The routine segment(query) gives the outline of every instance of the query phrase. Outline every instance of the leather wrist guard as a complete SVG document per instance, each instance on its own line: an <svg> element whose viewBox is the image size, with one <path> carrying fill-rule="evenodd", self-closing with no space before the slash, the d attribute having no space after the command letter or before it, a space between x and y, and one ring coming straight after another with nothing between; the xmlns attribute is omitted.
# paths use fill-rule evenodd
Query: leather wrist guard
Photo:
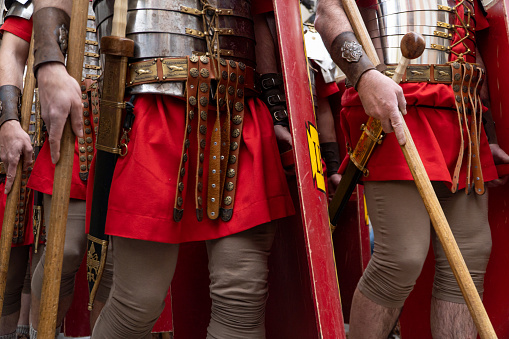
<svg viewBox="0 0 509 339"><path fill-rule="evenodd" d="M340 159L339 146L337 142L327 142L320 144L321 155L325 162L327 170L327 176L329 177L337 173L340 167Z"/></svg>
<svg viewBox="0 0 509 339"><path fill-rule="evenodd" d="M34 73L37 77L37 71L40 66L46 63L53 62L57 62L65 65L65 55L67 51L70 19L66 12L58 8L48 7L38 11L33 15L34 37L35 42L34 49Z"/></svg>
<svg viewBox="0 0 509 339"><path fill-rule="evenodd" d="M5 85L0 87L0 128L6 121L13 120L20 121L21 95L21 91L18 87L11 85Z"/></svg>
<svg viewBox="0 0 509 339"><path fill-rule="evenodd" d="M261 99L267 106L272 116L274 124L275 125L289 126L287 109L285 93L282 87L283 83L283 78L281 73L268 73L260 76L260 87L262 91Z"/></svg>
<svg viewBox="0 0 509 339"><path fill-rule="evenodd" d="M343 32L335 38L331 45L331 55L334 61L346 75L348 79L356 90L358 82L363 74L369 70L376 69L364 52L363 48L358 42L353 32Z"/></svg>

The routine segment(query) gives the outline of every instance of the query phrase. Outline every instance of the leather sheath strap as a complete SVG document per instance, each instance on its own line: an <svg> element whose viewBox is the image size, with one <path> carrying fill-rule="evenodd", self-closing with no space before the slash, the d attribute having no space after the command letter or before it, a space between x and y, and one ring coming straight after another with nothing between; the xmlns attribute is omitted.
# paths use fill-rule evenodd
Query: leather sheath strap
<svg viewBox="0 0 509 339"><path fill-rule="evenodd" d="M146 59L128 64L126 84L128 88L144 84L155 83L161 83L179 81L187 81L190 70L188 68L187 57L171 58L156 58ZM259 76L252 67L246 66L245 85L247 95L252 96L259 94L259 89L257 85L257 81ZM210 80L215 79L215 74L211 71Z"/></svg>
<svg viewBox="0 0 509 339"><path fill-rule="evenodd" d="M230 80L230 84L227 91L227 98L229 114L232 124L231 128L230 149L224 189L225 190L221 204L221 218L224 222L232 219L237 182L240 147L244 118L244 112L245 108L244 99L244 88L247 66L241 62L237 63L229 60ZM232 91L234 79L232 79L233 69L237 70L236 90Z"/></svg>
<svg viewBox="0 0 509 339"><path fill-rule="evenodd" d="M43 64L51 62L57 62L65 65L65 55L67 51L70 19L66 12L58 8L48 7L37 11L33 16L34 36L35 43L34 48L34 73L37 77L37 69Z"/></svg>
<svg viewBox="0 0 509 339"><path fill-rule="evenodd" d="M327 176L329 177L337 173L340 167L340 159L339 146L337 142L327 142L320 144L321 155L325 162L327 169Z"/></svg>
<svg viewBox="0 0 509 339"><path fill-rule="evenodd" d="M422 64L424 65L416 64L410 64L407 68L401 82L402 83L408 82L409 83L424 82L431 83L452 84L452 72L450 64ZM396 66L387 66L387 68L381 73L387 76L392 78L395 72Z"/></svg>
<svg viewBox="0 0 509 339"><path fill-rule="evenodd" d="M99 106L98 85L97 81L86 78L81 84L83 111L84 138L78 138L79 150L80 180L85 181L88 179L88 175L92 160L94 155L95 143L94 137L97 133L99 121Z"/></svg>
<svg viewBox="0 0 509 339"><path fill-rule="evenodd" d="M376 69L364 52L361 45L358 42L353 32L343 32L335 38L331 45L331 56L335 62L345 74L355 89L357 89L358 82L363 74L369 70Z"/></svg>
<svg viewBox="0 0 509 339"><path fill-rule="evenodd" d="M21 95L21 91L18 87L11 85L0 86L0 128L6 121L13 120L20 121Z"/></svg>
<svg viewBox="0 0 509 339"><path fill-rule="evenodd" d="M266 104L272 116L274 125L280 125L289 127L286 99L283 84L283 77L281 73L268 73L260 76L259 87L262 92L260 99Z"/></svg>

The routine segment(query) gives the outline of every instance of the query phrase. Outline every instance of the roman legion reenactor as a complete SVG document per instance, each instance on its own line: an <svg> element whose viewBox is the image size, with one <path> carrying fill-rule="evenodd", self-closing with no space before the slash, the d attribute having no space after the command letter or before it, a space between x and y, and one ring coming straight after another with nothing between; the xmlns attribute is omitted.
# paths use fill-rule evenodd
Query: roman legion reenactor
<svg viewBox="0 0 509 339"><path fill-rule="evenodd" d="M249 1L189 1L183 4L175 1L128 1L126 37L134 42L134 50L118 30L119 14L113 11L113 1L101 0L94 3L99 35L103 37L101 49L107 54L106 61L130 56L127 72L126 93L134 109L128 110L122 142L115 140L113 145L97 145L98 149L119 153L110 190L105 232L111 236L115 274L113 293L93 332L93 338L145 338L161 311L176 264L179 242L206 240L211 281L212 315L208 331L209 338L264 338L264 311L267 294L267 260L275 230L272 220L290 215L294 212L275 142L273 119L266 106L256 97L254 25ZM40 90L43 115L52 112L47 121L51 138L57 141L70 108L79 105L78 85L66 72L55 28L67 25L66 20L48 21L44 12L59 18L67 18L71 1L36 1L35 30L49 33L36 36L42 50L36 52L36 72ZM101 107L123 108L127 104L106 99L113 96L107 92L118 80L105 76ZM119 133L121 126L106 124L103 110L98 140L102 138L101 133ZM56 163L59 155L58 142L51 144L52 159ZM112 23L116 30L114 36L109 36ZM79 124L71 113L75 128ZM96 167L97 174L104 169Z"/></svg>
<svg viewBox="0 0 509 339"><path fill-rule="evenodd" d="M486 75L482 67L482 60L476 48L476 32L488 27L478 0L410 2L396 0L382 1L372 5L364 17L367 29L387 69L376 70L353 33L341 0L321 0L319 4L315 24L334 60L346 74L351 86L343 97L344 132L350 145L355 145L362 132L359 128L366 120L366 114L380 120L384 131L388 133L369 161L364 181L368 209L375 235L375 246L373 256L355 292L350 319L350 338L386 338L395 324L405 300L414 286L427 254L431 237L436 260L431 315L432 334L436 338L476 338L476 329L442 247L430 226L430 219L399 148L406 140L403 130L401 111L407 124L476 287L482 298L484 275L490 254L491 240L487 214L486 182L498 179L494 163L509 163L509 157L496 143L493 123L481 102L487 97L483 85ZM401 87L390 79L401 56L399 45L403 35L412 30L423 35L426 45L422 56L412 61L404 74Z"/></svg>
<svg viewBox="0 0 509 339"><path fill-rule="evenodd" d="M84 137L76 139L75 163L71 188L71 200L67 227L59 311L56 323L61 323L71 304L73 297L75 275L83 259L86 247L85 220L85 202L88 173L94 152L93 141L99 117L98 96L98 84L93 80L98 78L100 68L94 16L91 3L90 3L87 33L87 43L85 60L83 68L83 81L80 88L82 105L88 109L83 111L82 116L84 127ZM32 29L32 21L33 5L29 2L25 4L14 1L9 10L6 21L2 29L9 33L3 35L18 42L16 62L19 67L10 67L6 73L15 80L21 82L23 75L23 71L28 54L28 50ZM28 187L44 194L45 224L49 223L54 166L51 162L49 147L46 142L37 155L37 160L28 180L24 179L24 185L21 189ZM0 137L2 149L11 151L14 156L5 156L9 162L7 168L15 169L21 153L25 162L32 159L32 148L24 145L27 134L14 128L5 129L0 127ZM45 255L45 251L34 273L32 283L32 290L31 321L30 338L36 338ZM97 294L97 302L91 316L91 324L92 328L108 296L111 279L111 268L108 262L108 268L105 272L103 283ZM23 287L22 279L20 283L12 284L8 281L6 296L10 295L9 288ZM24 266L13 262L8 269L22 270ZM5 191L9 191L13 178L12 173L7 179ZM31 230L28 234L27 239L34 239ZM4 304L4 312L10 312L10 308ZM20 125L15 121L6 121L6 126L10 123ZM18 257L11 254L11 261ZM9 67L4 62L1 67ZM10 79L4 75L3 80ZM19 230L16 234L22 235ZM10 51L5 53L10 56Z"/></svg>

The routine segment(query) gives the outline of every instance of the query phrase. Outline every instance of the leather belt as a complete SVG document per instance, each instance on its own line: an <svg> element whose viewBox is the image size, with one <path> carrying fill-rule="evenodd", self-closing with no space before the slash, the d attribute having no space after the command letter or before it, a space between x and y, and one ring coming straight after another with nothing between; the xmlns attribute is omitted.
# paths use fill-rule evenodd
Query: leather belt
<svg viewBox="0 0 509 339"><path fill-rule="evenodd" d="M451 65L447 64L437 65L439 64L424 64L426 65L411 64L407 68L401 82L424 82L433 83L452 84L452 76ZM392 78L392 77L397 66L388 66L382 73L387 76Z"/></svg>
<svg viewBox="0 0 509 339"><path fill-rule="evenodd" d="M223 221L228 221L232 218L233 212L240 145L244 115L244 89L247 82L247 66L240 62L229 60L220 59L217 65L213 65L218 61L204 56L192 56L187 58L186 95L186 124L179 168L178 179L174 207L174 220L178 222L182 219L185 194L184 190L188 180L188 163L190 139L193 126L196 126L197 144L197 163L195 185L195 196L196 216L199 221L203 220L204 191L207 190L207 214L210 219L217 219L220 215ZM211 81L214 77L214 69L218 70L218 79L213 98L216 104L216 110L209 110L209 102L211 90ZM204 161L206 144L210 142L209 149L208 188L203 186ZM216 114L210 141L207 140L207 119L209 115Z"/></svg>
<svg viewBox="0 0 509 339"><path fill-rule="evenodd" d="M90 167L94 154L94 135L96 135L99 123L99 104L98 85L96 80L92 80L87 78L81 82L83 113L84 138L78 138L79 150L79 160L80 178L83 182L87 180Z"/></svg>
<svg viewBox="0 0 509 339"><path fill-rule="evenodd" d="M128 69L126 83L126 87L132 87L138 85L152 83L160 83L178 81L187 81L189 73L187 57L180 57L178 58L157 58L147 59L131 63L128 65ZM259 93L256 83L258 78L258 74L252 67L246 66L245 73L245 81L244 86L249 96L249 91L253 91L255 93ZM215 79L214 72L211 72L210 78Z"/></svg>

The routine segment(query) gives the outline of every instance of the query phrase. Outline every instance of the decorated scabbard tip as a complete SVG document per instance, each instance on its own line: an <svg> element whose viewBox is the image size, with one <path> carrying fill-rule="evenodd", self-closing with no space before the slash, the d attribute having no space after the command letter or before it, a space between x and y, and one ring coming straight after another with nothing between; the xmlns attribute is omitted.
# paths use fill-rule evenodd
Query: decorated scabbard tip
<svg viewBox="0 0 509 339"><path fill-rule="evenodd" d="M174 208L174 214L173 212L174 221L177 222L181 221L181 220L183 216L183 209L180 209Z"/></svg>
<svg viewBox="0 0 509 339"><path fill-rule="evenodd" d="M233 209L221 209L221 219L226 222L230 221L233 215Z"/></svg>
<svg viewBox="0 0 509 339"><path fill-rule="evenodd" d="M410 32L405 34L401 41L401 47L402 55L408 59L415 59L419 57L423 52L425 48L425 41L422 35L414 32Z"/></svg>

